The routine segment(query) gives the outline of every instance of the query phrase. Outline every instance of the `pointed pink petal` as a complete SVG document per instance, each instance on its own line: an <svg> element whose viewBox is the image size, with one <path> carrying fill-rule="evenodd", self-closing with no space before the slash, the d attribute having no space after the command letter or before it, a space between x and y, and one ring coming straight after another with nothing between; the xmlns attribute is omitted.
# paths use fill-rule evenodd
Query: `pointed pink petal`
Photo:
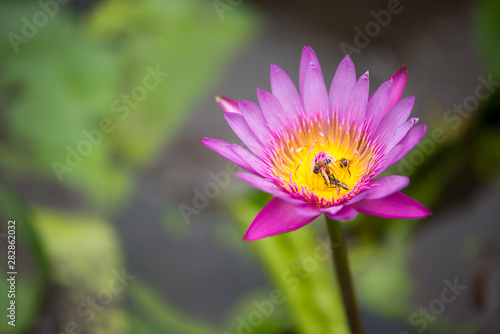
<svg viewBox="0 0 500 334"><path fill-rule="evenodd" d="M381 199L370 200L366 199L357 203L350 205L359 212L386 218L408 218L415 219L428 217L431 213L425 206L411 198L399 192L393 194Z"/></svg>
<svg viewBox="0 0 500 334"><path fill-rule="evenodd" d="M365 115L368 101L369 87L369 73L368 71L359 78L352 91L350 99L348 103L348 112L345 116L352 122L359 124L363 122Z"/></svg>
<svg viewBox="0 0 500 334"><path fill-rule="evenodd" d="M336 214L341 211L344 206L342 205L338 205L340 206L335 206L326 208L322 208L321 211L325 213L330 217L334 216Z"/></svg>
<svg viewBox="0 0 500 334"><path fill-rule="evenodd" d="M403 93L407 80L408 76L408 72L407 68L404 64L400 70L399 70L392 76L393 82L391 94L385 110L383 114L385 115L394 105L399 102Z"/></svg>
<svg viewBox="0 0 500 334"><path fill-rule="evenodd" d="M235 146L231 146L231 149L242 159L255 171L255 174L264 176L267 175L267 171L264 167L264 162L263 164L262 160L239 145L233 144Z"/></svg>
<svg viewBox="0 0 500 334"><path fill-rule="evenodd" d="M356 73L354 65L350 57L346 55L345 57L338 66L330 87L329 94L330 108L333 110L337 110L339 116L339 120L343 119L344 115L347 111L348 103L351 92L356 82Z"/></svg>
<svg viewBox="0 0 500 334"><path fill-rule="evenodd" d="M201 139L202 143L225 158L233 162L239 166L255 174L260 175L265 174L265 170L261 167L262 162L259 159L242 147L236 144L231 144L218 139L208 138Z"/></svg>
<svg viewBox="0 0 500 334"><path fill-rule="evenodd" d="M243 181L260 190L273 195L281 199L293 204L298 205L303 205L305 202L301 200L291 197L288 193L284 192L267 179L249 173L241 172L237 172L237 177Z"/></svg>
<svg viewBox="0 0 500 334"><path fill-rule="evenodd" d="M222 96L216 96L216 101L222 108L225 112L236 113L241 114L241 113L238 107L238 103L235 101L229 98Z"/></svg>
<svg viewBox="0 0 500 334"><path fill-rule="evenodd" d="M257 88L257 96L264 116L270 129L279 129L283 127L284 123L288 122L287 116L283 108L277 98L272 94L266 91Z"/></svg>
<svg viewBox="0 0 500 334"><path fill-rule="evenodd" d="M295 230L304 226L312 221L317 217L302 217L295 212L294 205L276 197L275 197L263 208L252 223L244 236L244 240L249 241L257 240L262 238L279 234ZM321 214L318 210L318 216Z"/></svg>
<svg viewBox="0 0 500 334"><path fill-rule="evenodd" d="M259 140L259 141L269 147L271 137L269 133L269 129L266 122L261 109L258 105L251 101L239 100L238 102L240 110L246 122L252 131L256 136Z"/></svg>
<svg viewBox="0 0 500 334"><path fill-rule="evenodd" d="M295 86L290 78L286 72L278 66L272 63L271 68L271 87L272 93L279 101L286 113L289 117L289 119L293 119L294 117L302 107L302 102Z"/></svg>
<svg viewBox="0 0 500 334"><path fill-rule="evenodd" d="M412 110L415 100L415 96L411 96L405 98L400 101L382 118L378 127L374 133L374 139L378 136L392 131L399 126L405 122L408 118Z"/></svg>
<svg viewBox="0 0 500 334"><path fill-rule="evenodd" d="M366 198L368 194L368 191L365 191L358 194L353 198L348 201L347 201L346 205L350 205L354 203L356 203Z"/></svg>
<svg viewBox="0 0 500 334"><path fill-rule="evenodd" d="M224 116L229 125L235 133L250 150L255 154L259 156L261 155L260 149L264 146L255 135L250 128L241 114L230 112L225 112Z"/></svg>
<svg viewBox="0 0 500 334"><path fill-rule="evenodd" d="M298 215L302 217L314 217L314 219L319 216L322 212L320 210L316 205L309 203L304 203L303 201L302 205L298 205L294 207L294 209L297 214Z"/></svg>
<svg viewBox="0 0 500 334"><path fill-rule="evenodd" d="M382 173L400 159L396 160L396 159L401 153L404 149L398 144L389 152L385 155L385 160L380 170L377 171L377 175ZM411 131L410 129L409 134Z"/></svg>
<svg viewBox="0 0 500 334"><path fill-rule="evenodd" d="M383 116L383 111L384 111L391 93L392 85L392 79L383 83L369 99L367 106L365 117L367 119L371 119L371 123L368 129L368 132L372 132L373 130L377 129Z"/></svg>
<svg viewBox="0 0 500 334"><path fill-rule="evenodd" d="M388 154L386 158L386 162L384 170L388 168L401 159L418 144L422 140L426 133L427 127L424 125L413 127L407 134Z"/></svg>
<svg viewBox="0 0 500 334"><path fill-rule="evenodd" d="M299 88L300 96L304 97L304 90L306 78L308 73L310 69L315 68L321 72L319 61L315 53L310 46L306 45L303 48L301 60L300 64L299 81Z"/></svg>
<svg viewBox="0 0 500 334"><path fill-rule="evenodd" d="M328 112L328 102L329 104L328 95L324 80L323 75L320 68L310 68L306 75L305 84L303 90L303 104L307 115L314 116L318 115L322 116L322 119L326 119Z"/></svg>
<svg viewBox="0 0 500 334"><path fill-rule="evenodd" d="M201 139L201 142L211 149L225 158L233 162L239 166L253 173L257 173L251 166L232 150L231 145L237 145L235 144L230 144L218 139L210 138L204 137L206 138Z"/></svg>
<svg viewBox="0 0 500 334"><path fill-rule="evenodd" d="M418 123L418 118L413 118L398 127L392 132L386 133L386 135L382 138L382 142L385 142L386 146L384 148L384 154L389 152L406 136L410 129L414 126L417 121Z"/></svg>
<svg viewBox="0 0 500 334"><path fill-rule="evenodd" d="M396 192L408 186L410 182L409 178L407 176L397 175L389 175L370 181L370 185L372 188L366 191L367 193L366 199L378 199L383 198Z"/></svg>
<svg viewBox="0 0 500 334"><path fill-rule="evenodd" d="M341 210L334 214L333 215L327 214L331 219L338 221L345 221L352 220L356 217L357 213L357 211L350 206L345 205Z"/></svg>

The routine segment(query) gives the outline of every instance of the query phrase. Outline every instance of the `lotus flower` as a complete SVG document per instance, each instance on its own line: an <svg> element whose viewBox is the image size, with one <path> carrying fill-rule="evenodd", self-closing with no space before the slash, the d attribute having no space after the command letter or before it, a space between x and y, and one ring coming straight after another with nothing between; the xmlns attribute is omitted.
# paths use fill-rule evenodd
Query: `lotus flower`
<svg viewBox="0 0 500 334"><path fill-rule="evenodd" d="M414 103L414 96L401 98L407 79L407 69L405 65L369 96L369 71L356 80L355 66L348 55L339 64L328 92L324 82L322 71L315 53L309 46L304 46L301 59L298 92L289 76L277 65L271 64L271 93L257 88L257 95L260 106L250 101L241 100L237 102L225 97L215 98L223 109L226 121L248 149L213 138L203 138L202 143L251 173L239 172L238 177L253 186L275 197L262 209L246 232L244 240L250 241L298 229L311 222L323 213L332 219L340 221L352 220L358 212L388 218L423 218L430 215L430 211L418 202L399 191L409 185L409 178L401 175L377 176L403 157L422 139L426 131L426 125L415 126L417 118L408 119Z"/></svg>

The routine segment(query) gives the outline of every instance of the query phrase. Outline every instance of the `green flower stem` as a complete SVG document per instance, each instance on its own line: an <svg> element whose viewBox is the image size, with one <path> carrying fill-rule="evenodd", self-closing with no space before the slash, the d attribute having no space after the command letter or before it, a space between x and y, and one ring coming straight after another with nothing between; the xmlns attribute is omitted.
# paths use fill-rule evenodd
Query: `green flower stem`
<svg viewBox="0 0 500 334"><path fill-rule="evenodd" d="M333 262L335 269L335 273L340 286L344 307L349 324L351 334L363 334L364 332L360 315L355 296L347 256L347 248L345 244L344 235L339 221L332 220L325 214L330 240L330 244L333 257Z"/></svg>

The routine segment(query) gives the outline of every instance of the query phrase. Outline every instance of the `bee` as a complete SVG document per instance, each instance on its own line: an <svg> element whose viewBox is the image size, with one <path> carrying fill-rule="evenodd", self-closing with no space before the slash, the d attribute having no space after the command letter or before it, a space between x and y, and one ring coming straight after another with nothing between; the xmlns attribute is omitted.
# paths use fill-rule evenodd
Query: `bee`
<svg viewBox="0 0 500 334"><path fill-rule="evenodd" d="M337 179L335 177L333 174L334 173L327 172L328 177L329 181L329 184L333 185L335 189L335 187L341 187L346 190L349 190L349 188L346 184L341 182ZM328 187L328 184L327 185Z"/></svg>
<svg viewBox="0 0 500 334"><path fill-rule="evenodd" d="M330 170L331 170L331 166L330 165L333 159L335 162L336 160L334 157L329 154L325 152L318 152L314 157L311 164L311 171L317 174L321 173L326 179L328 179L325 171Z"/></svg>
<svg viewBox="0 0 500 334"><path fill-rule="evenodd" d="M318 152L314 157L311 163L311 171L322 176L324 181L327 186L329 185L329 176L333 171L331 165L332 160L337 160L332 156L325 152Z"/></svg>
<svg viewBox="0 0 500 334"><path fill-rule="evenodd" d="M343 158L342 157L339 161L340 166L342 169L345 168L346 168L346 169L349 174L350 177L351 175L351 173L349 168L350 164L349 159Z"/></svg>
<svg viewBox="0 0 500 334"><path fill-rule="evenodd" d="M313 171L316 175L317 174L323 169L330 168L329 166L331 162L331 159L327 158L323 159L315 159Z"/></svg>
<svg viewBox="0 0 500 334"><path fill-rule="evenodd" d="M349 191L349 187L345 184L339 181L335 175L332 167L333 167L332 161L338 161L334 157L329 154L325 152L318 152L315 156L312 162L311 169L316 174L321 174L325 183L328 188L342 188ZM347 161L347 167L348 165L348 160L343 159Z"/></svg>

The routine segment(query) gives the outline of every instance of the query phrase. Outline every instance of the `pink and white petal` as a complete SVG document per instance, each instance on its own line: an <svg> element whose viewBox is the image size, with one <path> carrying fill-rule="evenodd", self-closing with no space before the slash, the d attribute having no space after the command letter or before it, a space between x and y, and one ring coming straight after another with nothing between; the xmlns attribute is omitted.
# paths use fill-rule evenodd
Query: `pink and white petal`
<svg viewBox="0 0 500 334"><path fill-rule="evenodd" d="M428 217L432 214L425 206L413 199L399 192L397 192L384 198L371 200L367 199L351 205L356 210L359 212L371 215L387 218L405 218L416 219Z"/></svg>
<svg viewBox="0 0 500 334"><path fill-rule="evenodd" d="M418 118L413 118L396 128L396 130L391 133L386 133L383 137L382 141L385 142L385 145L383 153L385 154L391 151L407 134L412 127L418 122Z"/></svg>
<svg viewBox="0 0 500 334"><path fill-rule="evenodd" d="M268 180L253 174L243 172L239 172L236 174L238 178L246 182L252 186L258 189L273 195L279 190L272 182Z"/></svg>
<svg viewBox="0 0 500 334"><path fill-rule="evenodd" d="M328 215L328 212L327 215L332 219L338 221L345 221L352 220L356 217L357 213L357 211L353 208L351 206L345 205L341 210L336 213L332 215Z"/></svg>
<svg viewBox="0 0 500 334"><path fill-rule="evenodd" d="M235 133L250 150L255 154L259 156L262 154L260 150L263 146L263 145L250 128L241 114L229 112L225 112L224 116L229 125Z"/></svg>
<svg viewBox="0 0 500 334"><path fill-rule="evenodd" d="M364 121L368 101L369 87L369 72L367 71L361 76L351 92L351 96L349 102L348 112L345 116L351 122L355 122L356 124L360 124Z"/></svg>
<svg viewBox="0 0 500 334"><path fill-rule="evenodd" d="M252 101L240 100L238 102L240 110L246 122L252 131L260 141L262 143L268 146L271 144L271 137L269 133L269 129L265 118L260 107Z"/></svg>
<svg viewBox="0 0 500 334"><path fill-rule="evenodd" d="M230 148L244 161L254 170L257 175L265 176L267 173L266 169L263 167L263 163L262 160L242 147L238 145L234 144L230 144Z"/></svg>
<svg viewBox="0 0 500 334"><path fill-rule="evenodd" d="M379 125L376 129L374 133L374 138L380 135L383 135L389 132L391 132L396 128L405 122L408 118L411 112L414 105L415 97L411 96L403 99L396 104L381 120Z"/></svg>
<svg viewBox="0 0 500 334"><path fill-rule="evenodd" d="M252 173L259 174L250 164L238 154L234 150L235 146L239 147L243 150L251 154L243 148L238 145L234 144L230 144L221 140L212 138L205 137L201 139L201 142L211 149L225 158L233 162L237 165L247 170Z"/></svg>
<svg viewBox="0 0 500 334"><path fill-rule="evenodd" d="M385 170L401 159L418 144L422 140L426 133L427 127L424 125L413 127L407 134L388 154L386 158L386 164L384 168Z"/></svg>
<svg viewBox="0 0 500 334"><path fill-rule="evenodd" d="M273 95L278 99L289 119L294 119L295 115L299 115L299 110L302 109L302 101L297 91L297 89L288 75L285 71L278 66L272 63L271 68L271 90Z"/></svg>
<svg viewBox="0 0 500 334"><path fill-rule="evenodd" d="M299 88L300 96L304 97L304 90L306 78L308 73L310 69L315 68L321 72L321 69L319 61L315 53L311 47L306 44L303 48L300 64L299 77Z"/></svg>
<svg viewBox="0 0 500 334"><path fill-rule="evenodd" d="M317 68L310 68L306 75L305 84L302 95L304 108L307 115L311 116L315 116L319 115L325 120L327 116L329 108L328 105L329 103L328 94L321 69Z"/></svg>
<svg viewBox="0 0 500 334"><path fill-rule="evenodd" d="M325 213L330 217L336 214L341 211L344 206L342 205L337 205L339 206L334 206L326 208L322 208L321 211Z"/></svg>
<svg viewBox="0 0 500 334"><path fill-rule="evenodd" d="M372 180L369 184L371 188L365 192L367 193L366 199L378 199L383 198L394 193L403 189L409 185L410 181L407 176L397 175L390 175L388 176L384 176L377 179Z"/></svg>
<svg viewBox="0 0 500 334"><path fill-rule="evenodd" d="M283 191L276 186L270 181L259 176L244 172L239 172L236 174L238 178L252 186L260 190L273 195L289 203L296 205L303 205L304 201L294 198L287 193Z"/></svg>
<svg viewBox="0 0 500 334"><path fill-rule="evenodd" d="M381 85L369 99L367 106L365 117L367 119L371 122L367 132L371 132L376 129L377 129L383 116L383 111L384 111L391 93L392 85L392 78Z"/></svg>
<svg viewBox="0 0 500 334"><path fill-rule="evenodd" d="M243 239L247 241L252 241L271 236L295 230L300 228L312 222L316 217L312 216L304 217L297 214L294 209L295 205L276 197L274 197L260 212L249 227Z"/></svg>
<svg viewBox="0 0 500 334"><path fill-rule="evenodd" d="M353 198L346 202L346 205L350 205L354 203L356 203L364 199L365 199L368 194L368 190L365 191L358 194Z"/></svg>
<svg viewBox="0 0 500 334"><path fill-rule="evenodd" d="M349 56L345 56L338 66L330 87L329 94L330 108L337 111L340 120L343 119L344 115L347 111L348 104L351 92L356 82L356 73L354 64Z"/></svg>
<svg viewBox="0 0 500 334"><path fill-rule="evenodd" d="M224 96L216 96L216 101L222 108L225 112L241 114L237 102L231 99Z"/></svg>
<svg viewBox="0 0 500 334"><path fill-rule="evenodd" d="M309 203L304 203L301 205L297 205L293 208L297 214L302 217L313 217L315 218L319 216L322 212L316 205Z"/></svg>
<svg viewBox="0 0 500 334"><path fill-rule="evenodd" d="M385 160L382 164L381 168L377 171L377 175L382 173L396 162L399 160L395 160L401 153L404 149L398 145L400 144L397 144L391 151L385 155Z"/></svg>
<svg viewBox="0 0 500 334"><path fill-rule="evenodd" d="M407 80L408 76L408 72L407 68L404 64L391 78L393 82L391 94L385 110L383 114L385 115L392 107L398 103L402 96Z"/></svg>
<svg viewBox="0 0 500 334"><path fill-rule="evenodd" d="M257 88L257 94L258 100L262 110L263 115L267 122L269 128L274 129L279 129L284 127L284 123L288 123L288 119L286 114L283 108L277 98L272 94L266 91Z"/></svg>

